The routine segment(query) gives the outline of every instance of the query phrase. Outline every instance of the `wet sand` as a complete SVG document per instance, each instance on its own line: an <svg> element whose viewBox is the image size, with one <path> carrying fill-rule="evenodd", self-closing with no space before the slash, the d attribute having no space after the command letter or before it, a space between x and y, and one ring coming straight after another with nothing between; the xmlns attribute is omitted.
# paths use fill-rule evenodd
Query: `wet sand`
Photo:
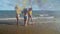
<svg viewBox="0 0 60 34"><path fill-rule="evenodd" d="M59 28L55 28L58 26L56 24L58 23L52 22L44 22L46 21L41 22L41 20L37 19L39 20L34 20L35 23L32 25L31 24L25 27L24 25L23 27L23 20L20 20L18 27L17 28L16 21L17 20L12 21L14 20L7 20L9 21L5 20L0 20L0 34L60 34L60 33L57 29ZM21 21L22 21L22 22L21 23Z"/></svg>

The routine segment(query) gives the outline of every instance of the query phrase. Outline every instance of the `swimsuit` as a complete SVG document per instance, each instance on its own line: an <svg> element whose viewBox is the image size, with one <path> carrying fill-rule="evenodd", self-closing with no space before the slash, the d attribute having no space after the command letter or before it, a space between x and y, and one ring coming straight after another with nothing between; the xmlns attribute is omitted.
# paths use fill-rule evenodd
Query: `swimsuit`
<svg viewBox="0 0 60 34"><path fill-rule="evenodd" d="M28 19L28 15L24 15L24 20L27 20Z"/></svg>
<svg viewBox="0 0 60 34"><path fill-rule="evenodd" d="M32 11L29 11L29 15L27 16L31 17L32 13Z"/></svg>
<svg viewBox="0 0 60 34"><path fill-rule="evenodd" d="M25 7L23 11L22 11L24 14L24 19L25 21L28 17L27 13L27 9Z"/></svg>
<svg viewBox="0 0 60 34"><path fill-rule="evenodd" d="M27 19L27 16L24 16L24 19Z"/></svg>

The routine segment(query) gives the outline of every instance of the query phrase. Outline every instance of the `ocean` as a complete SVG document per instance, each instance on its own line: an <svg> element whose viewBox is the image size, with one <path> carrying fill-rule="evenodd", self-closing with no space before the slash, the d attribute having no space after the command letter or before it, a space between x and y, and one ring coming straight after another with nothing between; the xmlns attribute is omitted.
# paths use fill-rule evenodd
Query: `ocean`
<svg viewBox="0 0 60 34"><path fill-rule="evenodd" d="M48 16L53 16L57 18L60 18L60 11L54 11L42 10L33 10L33 15L32 13L33 17L40 17L41 14L48 14ZM16 16L16 11L14 10L0 10L0 18L15 18ZM21 16L22 17L23 17L22 13Z"/></svg>

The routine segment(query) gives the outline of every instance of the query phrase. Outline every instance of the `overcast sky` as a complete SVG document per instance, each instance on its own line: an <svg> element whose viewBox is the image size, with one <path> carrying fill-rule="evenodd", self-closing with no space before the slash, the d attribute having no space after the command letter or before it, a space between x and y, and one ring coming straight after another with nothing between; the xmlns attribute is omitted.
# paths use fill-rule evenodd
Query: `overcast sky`
<svg viewBox="0 0 60 34"><path fill-rule="evenodd" d="M32 4L33 10L60 10L60 0L37 0L37 2L34 0L32 0ZM16 0L0 0L0 10L14 10L14 8L15 6L18 1ZM20 0L19 2L21 7L23 6L22 2L24 1ZM29 7L29 3L27 1L26 6ZM38 1L39 1L39 2L38 3Z"/></svg>

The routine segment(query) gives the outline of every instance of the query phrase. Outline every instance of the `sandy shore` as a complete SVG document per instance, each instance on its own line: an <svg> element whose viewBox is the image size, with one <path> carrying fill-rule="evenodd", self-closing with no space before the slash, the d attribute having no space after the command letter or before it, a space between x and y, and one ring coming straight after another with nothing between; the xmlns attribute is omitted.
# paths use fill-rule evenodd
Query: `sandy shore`
<svg viewBox="0 0 60 34"><path fill-rule="evenodd" d="M57 24L60 24L60 23L57 23L53 21L54 19L50 21L49 22L50 18L49 20L45 19L37 19L33 21L36 22L32 25L28 25L27 27L23 26L24 22L23 24L23 20L19 20L19 26L17 28L16 21L17 20L0 20L0 34L60 34L59 30L57 29L60 29L56 26L60 26Z"/></svg>

